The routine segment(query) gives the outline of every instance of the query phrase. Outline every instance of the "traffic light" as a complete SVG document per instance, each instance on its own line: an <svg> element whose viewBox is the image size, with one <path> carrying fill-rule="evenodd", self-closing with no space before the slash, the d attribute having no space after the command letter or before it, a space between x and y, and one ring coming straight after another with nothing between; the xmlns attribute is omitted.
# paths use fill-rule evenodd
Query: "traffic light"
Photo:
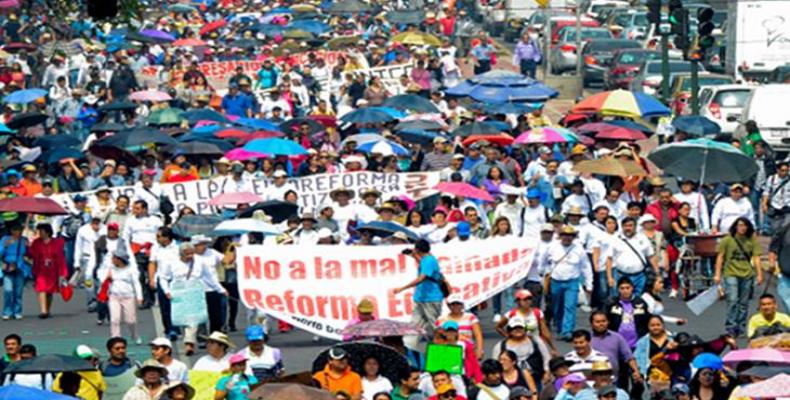
<svg viewBox="0 0 790 400"><path fill-rule="evenodd" d="M674 42L675 48L686 51L690 46L689 33L689 11L681 5L680 0L670 0L670 16L671 32L675 37ZM673 2L675 6L673 9Z"/></svg>
<svg viewBox="0 0 790 400"><path fill-rule="evenodd" d="M109 19L117 17L119 9L118 4L118 0L87 0L87 11L89 16L95 20Z"/></svg>
<svg viewBox="0 0 790 400"><path fill-rule="evenodd" d="M649 23L657 25L661 23L661 6L662 0L648 0L648 15L647 13Z"/></svg>
<svg viewBox="0 0 790 400"><path fill-rule="evenodd" d="M713 20L714 10L710 7L699 8L697 15L698 25L697 31L698 41L698 46L703 53L714 45L715 41L714 37L711 35L715 27Z"/></svg>

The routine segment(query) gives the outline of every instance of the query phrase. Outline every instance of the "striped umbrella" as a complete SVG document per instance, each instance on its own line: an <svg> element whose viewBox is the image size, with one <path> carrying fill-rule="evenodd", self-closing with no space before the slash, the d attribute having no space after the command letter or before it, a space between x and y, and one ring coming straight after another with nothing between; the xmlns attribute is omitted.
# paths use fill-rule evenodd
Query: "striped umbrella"
<svg viewBox="0 0 790 400"><path fill-rule="evenodd" d="M595 113L607 116L617 116L631 118L648 118L652 117L670 115L671 111L657 99L644 93L625 91L627 90L614 90L595 94L585 99L578 103L571 109L570 113Z"/></svg>

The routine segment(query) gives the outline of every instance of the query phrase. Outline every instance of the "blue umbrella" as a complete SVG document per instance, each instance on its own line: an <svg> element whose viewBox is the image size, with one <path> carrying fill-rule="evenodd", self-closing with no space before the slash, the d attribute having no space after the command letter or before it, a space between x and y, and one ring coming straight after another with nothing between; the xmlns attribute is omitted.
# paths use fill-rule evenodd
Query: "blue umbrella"
<svg viewBox="0 0 790 400"><path fill-rule="evenodd" d="M405 130L395 131L395 134L400 137L405 141L413 143L427 144L432 143L435 138L442 136L437 133L430 131L425 130L413 129L407 129Z"/></svg>
<svg viewBox="0 0 790 400"><path fill-rule="evenodd" d="M81 140L75 136L64 134L60 134L58 135L48 135L42 136L33 141L33 145L48 149L48 148L63 147L78 146L82 144Z"/></svg>
<svg viewBox="0 0 790 400"><path fill-rule="evenodd" d="M213 145L220 149L223 153L232 150L234 147L234 145L224 140L213 137L208 137L200 135L194 135L190 133L179 138L180 143L200 142L201 143Z"/></svg>
<svg viewBox="0 0 790 400"><path fill-rule="evenodd" d="M262 130L280 132L282 131L279 125L273 122L266 120L262 119L244 118L238 118L234 123L242 126L258 130Z"/></svg>
<svg viewBox="0 0 790 400"><path fill-rule="evenodd" d="M289 140L278 138L271 138L267 139L256 139L249 142L243 147L246 150L265 154L289 156L296 155L304 155L308 153L302 146L295 142Z"/></svg>
<svg viewBox="0 0 790 400"><path fill-rule="evenodd" d="M615 120L605 121L606 123L626 128L640 131L649 134L653 133L653 129L629 119L625 119L621 120Z"/></svg>
<svg viewBox="0 0 790 400"><path fill-rule="evenodd" d="M0 123L0 133L7 133L11 134L16 132L16 130L10 128L4 124Z"/></svg>
<svg viewBox="0 0 790 400"><path fill-rule="evenodd" d="M331 31L332 29L329 25L324 22L315 20L298 20L290 23L285 27L287 31L292 29L297 30L301 30L309 32L317 36Z"/></svg>
<svg viewBox="0 0 790 400"><path fill-rule="evenodd" d="M529 85L523 85L503 86L488 84L477 85L470 91L468 96L475 100L488 103L499 103L525 101L544 101L558 96L559 92L554 89L539 83Z"/></svg>
<svg viewBox="0 0 790 400"><path fill-rule="evenodd" d="M375 107L368 107L368 109L379 111L383 112L391 116L392 118L397 119L405 118L407 115L406 113L398 109L390 107L377 106Z"/></svg>
<svg viewBox="0 0 790 400"><path fill-rule="evenodd" d="M375 236L384 237L388 237L397 232L403 232L411 241L415 241L419 240L419 235L400 224L394 222L378 221L370 221L357 227L358 231L366 230L371 232Z"/></svg>
<svg viewBox="0 0 790 400"><path fill-rule="evenodd" d="M80 150L73 148L58 148L46 152L42 155L42 159L48 164L54 164L66 158L81 159L85 157L85 154Z"/></svg>
<svg viewBox="0 0 790 400"><path fill-rule="evenodd" d="M685 132L692 136L702 136L715 135L721 133L721 127L715 122L703 116L695 116L689 115L687 116L681 116L676 118L672 121L672 125L676 130Z"/></svg>
<svg viewBox="0 0 790 400"><path fill-rule="evenodd" d="M507 103L477 103L472 106L474 108L482 111L488 114L522 114L531 112L540 107L527 103L515 103L509 102Z"/></svg>
<svg viewBox="0 0 790 400"><path fill-rule="evenodd" d="M207 135L212 136L215 132L219 131L221 127L220 125L213 124L211 125L205 125L191 130L191 133L201 135L209 134Z"/></svg>
<svg viewBox="0 0 790 400"><path fill-rule="evenodd" d="M16 400L25 399L48 400L73 400L73 397L60 394L35 388L13 384L1 387L0 388L0 400Z"/></svg>
<svg viewBox="0 0 790 400"><path fill-rule="evenodd" d="M227 123L229 122L227 118L221 114L213 110L209 109L192 109L182 113L181 116L187 120L189 124L194 125L199 121L204 120L213 121L223 123Z"/></svg>
<svg viewBox="0 0 790 400"><path fill-rule="evenodd" d="M275 24L270 24L261 23L253 25L244 28L244 30L249 30L254 32L261 33L267 36L272 36L281 35L285 32L285 28L281 25Z"/></svg>
<svg viewBox="0 0 790 400"><path fill-rule="evenodd" d="M373 123L381 123L393 120L394 118L385 112L379 110L367 108L361 108L346 114L339 119L346 123L358 123L362 124Z"/></svg>
<svg viewBox="0 0 790 400"><path fill-rule="evenodd" d="M26 104L34 101L47 95L47 91L42 89L26 89L22 90L18 90L8 95L3 98L3 102L7 103L16 104Z"/></svg>
<svg viewBox="0 0 790 400"><path fill-rule="evenodd" d="M410 151L401 145L391 141L385 140L381 140L379 141L373 141L364 143L357 146L356 150L368 153L377 153L385 155L389 155L406 156L410 155Z"/></svg>
<svg viewBox="0 0 790 400"><path fill-rule="evenodd" d="M402 94L387 98L382 102L382 106L422 113L439 113L438 108L426 98L412 94Z"/></svg>

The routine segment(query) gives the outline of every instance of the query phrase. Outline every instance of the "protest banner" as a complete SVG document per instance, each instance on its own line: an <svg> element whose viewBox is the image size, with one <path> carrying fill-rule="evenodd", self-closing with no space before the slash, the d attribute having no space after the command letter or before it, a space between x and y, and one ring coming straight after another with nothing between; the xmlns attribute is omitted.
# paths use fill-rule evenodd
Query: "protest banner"
<svg viewBox="0 0 790 400"><path fill-rule="evenodd" d="M383 193L385 199L398 195L406 195L416 201L436 193L432 188L439 183L439 172L384 173L365 171L361 172L330 174L320 174L294 178L290 178L288 183L299 196L298 202L304 211L310 211L323 204L330 203L329 193L333 190L344 187L357 192L354 201L361 201L360 192L367 188L374 188ZM223 187L226 177L188 182L161 185L162 191L171 200L177 211L189 206L198 214L212 214L220 211L216 208L208 205L208 200L223 193ZM254 193L266 199L268 190L274 181L267 179L251 180L251 187ZM111 187L113 199L122 193L134 200L135 186ZM78 193L52 195L52 199L58 202L69 210L73 209L71 198ZM96 191L80 192L88 198Z"/></svg>
<svg viewBox="0 0 790 400"><path fill-rule="evenodd" d="M207 305L205 297L205 292L202 283L197 278L183 281L176 281L171 283L171 306L172 324L175 326L191 326L195 327L200 324L208 321Z"/></svg>
<svg viewBox="0 0 790 400"><path fill-rule="evenodd" d="M202 371L190 370L188 374L189 378L189 383L195 390L195 395L191 400L215 400L215 389L217 382L222 378L222 373L210 371Z"/></svg>
<svg viewBox="0 0 790 400"><path fill-rule="evenodd" d="M395 294L393 290L406 284L417 276L416 260L400 253L407 246L360 246L346 247L317 245L313 246L243 246L239 248L239 286L240 298L247 307L259 309L268 314L314 334L333 339L340 339L342 330L355 315L357 304L365 298L374 303L374 314L379 318L407 321L411 319L413 290ZM534 255L536 242L512 237L438 244L432 248L432 254L436 256L442 272L451 284L453 291L463 296L466 307L472 307L513 285L528 275Z"/></svg>
<svg viewBox="0 0 790 400"><path fill-rule="evenodd" d="M130 368L127 372L120 375L109 377L111 376L104 376L106 387L106 391L103 393L102 400L122 400L126 392L133 386L134 386L137 378L134 374L134 369Z"/></svg>
<svg viewBox="0 0 790 400"><path fill-rule="evenodd" d="M403 75L410 76L414 66L410 63L402 64L371 68L349 71L349 73L359 74L360 73L370 78L375 76L379 77L387 90L393 93L399 82L399 78ZM330 77L323 79L317 81L322 89L320 97L327 100L329 99L331 92Z"/></svg>

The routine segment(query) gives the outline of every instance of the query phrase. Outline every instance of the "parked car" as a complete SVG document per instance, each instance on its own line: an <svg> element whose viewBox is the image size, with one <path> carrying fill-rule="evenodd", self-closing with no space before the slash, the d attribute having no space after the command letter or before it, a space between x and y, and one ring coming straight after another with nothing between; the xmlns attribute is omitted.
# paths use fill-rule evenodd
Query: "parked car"
<svg viewBox="0 0 790 400"><path fill-rule="evenodd" d="M790 84L769 84L755 87L745 105L739 122L743 124L751 119L756 122L763 138L775 151L785 152L790 151L790 143L784 143L783 139L790 138L790 113L787 112L787 108L790 103Z"/></svg>
<svg viewBox="0 0 790 400"><path fill-rule="evenodd" d="M559 43L552 45L550 54L552 70L554 74L558 74L570 70L574 70L576 67L577 56L576 39L576 30L575 26L566 26L559 32ZM591 40L612 38L611 32L604 28L581 28L581 39L583 43Z"/></svg>
<svg viewBox="0 0 790 400"><path fill-rule="evenodd" d="M592 0L588 9L587 10L587 15L592 18L598 19L601 11L606 8L626 8L630 6L629 1L617 0Z"/></svg>
<svg viewBox="0 0 790 400"><path fill-rule="evenodd" d="M670 108L678 115L684 114L687 109L690 109L689 104L691 96L691 73L684 73L682 74L677 74L672 77L670 89L671 97ZM699 87L706 86L726 85L734 83L734 78L727 75L713 74L704 72L698 74Z"/></svg>
<svg viewBox="0 0 790 400"><path fill-rule="evenodd" d="M743 109L755 86L732 84L734 85L703 86L700 91L700 114L717 123L721 128L723 133L733 134L737 128ZM690 113L690 107L686 108Z"/></svg>
<svg viewBox="0 0 790 400"><path fill-rule="evenodd" d="M604 80L604 74L611 62L616 51L626 49L637 49L641 48L641 43L635 40L613 39L598 39L587 42L582 51L582 55L584 64L583 73L583 85L586 87L594 83L599 84L603 84Z"/></svg>
<svg viewBox="0 0 790 400"><path fill-rule="evenodd" d="M573 16L570 17L562 16L559 17L555 16L551 18L551 43L554 44L558 43L559 39L559 34L562 29L566 27L571 26L575 27L576 23L576 18ZM600 25L597 21L588 17L581 17L581 26L589 28L592 27L599 27Z"/></svg>
<svg viewBox="0 0 790 400"><path fill-rule="evenodd" d="M612 31L615 37L621 37L626 28L630 27L634 24L634 20L637 14L645 14L638 18L644 19L645 23L644 25L647 26L647 20L646 9L642 7L632 7L628 8L616 9L610 14L608 19L604 25Z"/></svg>
<svg viewBox="0 0 790 400"><path fill-rule="evenodd" d="M775 68L769 76L769 82L774 83L790 83L790 65L786 65Z"/></svg>
<svg viewBox="0 0 790 400"><path fill-rule="evenodd" d="M640 69L641 72L631 81L631 91L643 92L650 95L656 95L660 90L663 79L662 72L662 65L661 60L648 60ZM669 60L670 78L674 75L681 73L687 73L691 71L691 63L686 61L674 60Z"/></svg>
<svg viewBox="0 0 790 400"><path fill-rule="evenodd" d="M620 89L628 89L632 80L639 72L641 67L645 61L660 59L661 53L655 50L641 49L624 49L615 51L608 69L604 73L604 86L607 90Z"/></svg>

